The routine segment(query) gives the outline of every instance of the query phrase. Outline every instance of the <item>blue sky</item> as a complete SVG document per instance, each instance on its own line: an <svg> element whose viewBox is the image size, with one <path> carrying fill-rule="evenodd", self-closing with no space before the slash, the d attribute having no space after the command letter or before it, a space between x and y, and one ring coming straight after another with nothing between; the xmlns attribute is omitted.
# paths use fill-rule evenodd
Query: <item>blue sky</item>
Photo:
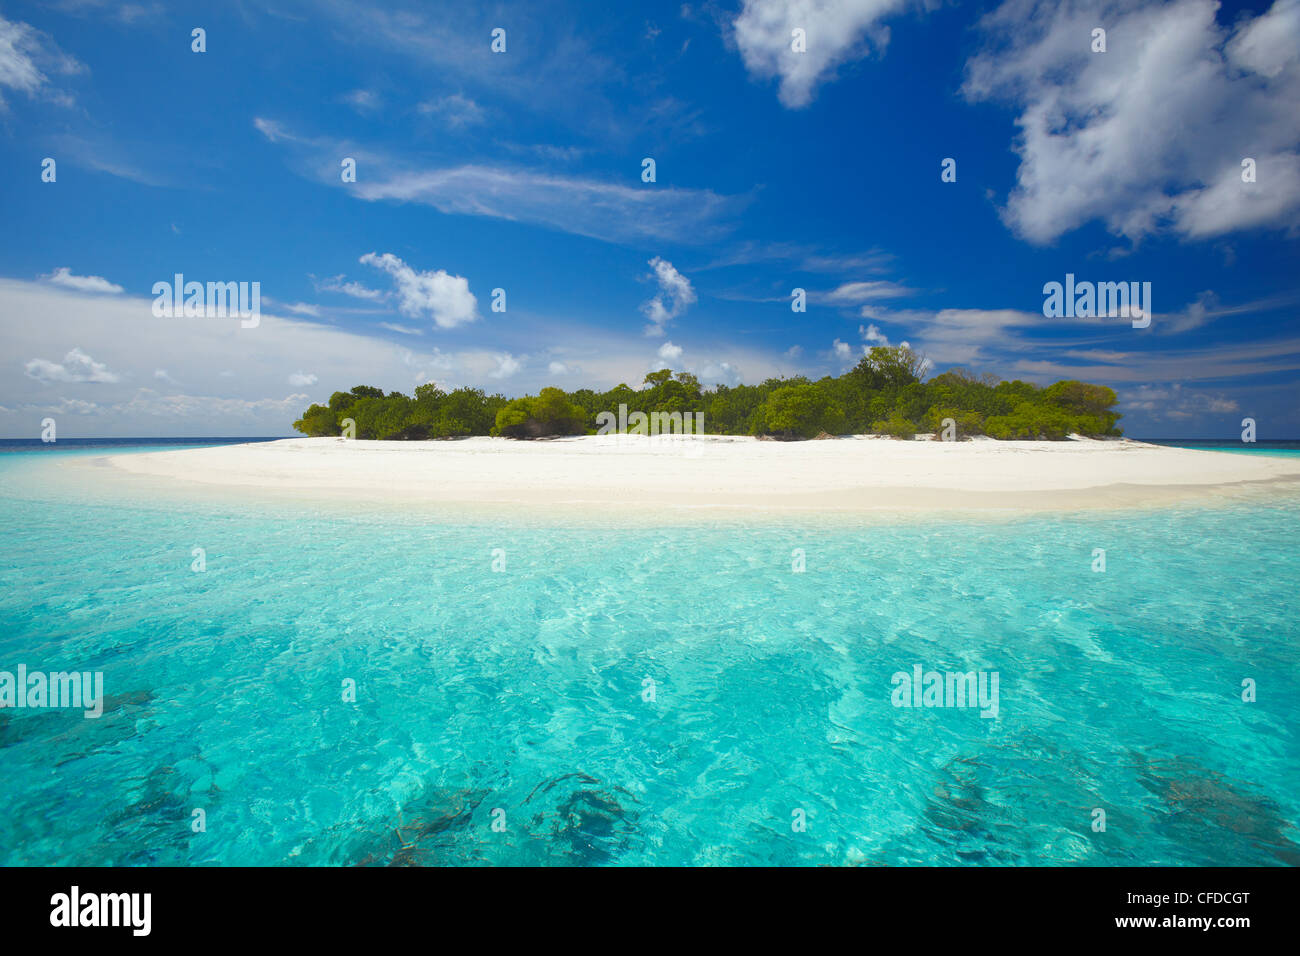
<svg viewBox="0 0 1300 956"><path fill-rule="evenodd" d="M942 370L957 365L1043 383L1075 377L1115 387L1130 436L1235 436L1252 416L1262 439L1300 437L1300 111L1300 0L1218 7L1215 3L910 3L891 0L741 0L719 4L372 4L348 2L198 5L73 1L0 4L0 192L8 240L0 253L1 435L36 438L42 417L55 417L62 435L282 435L306 404L361 382L409 392L427 380L519 395L546 386L637 384L649 368L689 369L711 384L842 373L872 344L908 342ZM1044 283L1077 279L1152 283L1153 322L1043 317ZM153 316L151 287L179 272L191 281L260 281L262 321ZM807 290L807 312L791 311L792 289ZM956 159L956 182L941 182L941 161ZM1106 29L1106 52L1091 51L1093 28ZM356 182L341 180L343 158L356 159ZM1245 157L1256 160L1256 182L1240 181ZM491 51L493 28L505 29L505 53ZM806 51L792 51L792 28L806 31ZM641 181L644 158L655 159L656 182ZM192 51L193 28L205 30L206 52ZM44 158L55 159L55 182L41 181ZM506 311L491 310L496 288L505 289Z"/></svg>

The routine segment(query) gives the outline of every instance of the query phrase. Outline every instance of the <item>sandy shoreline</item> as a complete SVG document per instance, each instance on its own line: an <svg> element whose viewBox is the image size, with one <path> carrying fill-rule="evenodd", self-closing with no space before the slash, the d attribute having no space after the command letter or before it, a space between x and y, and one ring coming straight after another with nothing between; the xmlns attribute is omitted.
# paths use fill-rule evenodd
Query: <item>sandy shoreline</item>
<svg viewBox="0 0 1300 956"><path fill-rule="evenodd" d="M1126 441L1011 442L980 440L968 442L895 441L867 436L828 441L783 443L736 437L649 438L634 436L594 436L538 442L483 438L413 443L301 438L262 443L106 456L103 460L127 474L166 481L169 486L267 492L274 496L436 507L497 508L507 506L545 512L615 512L651 510L681 515L699 511L736 513L930 511L980 509L1042 511L1153 506L1238 493L1261 484L1300 488L1300 460L1170 448Z"/></svg>

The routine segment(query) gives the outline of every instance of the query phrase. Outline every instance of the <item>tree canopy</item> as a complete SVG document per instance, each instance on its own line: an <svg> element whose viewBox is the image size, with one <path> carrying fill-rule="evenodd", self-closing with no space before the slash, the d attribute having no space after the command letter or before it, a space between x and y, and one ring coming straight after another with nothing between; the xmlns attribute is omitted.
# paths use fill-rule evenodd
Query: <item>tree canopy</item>
<svg viewBox="0 0 1300 956"><path fill-rule="evenodd" d="M465 386L448 392L431 383L417 387L413 397L364 385L333 393L326 405L312 404L294 424L296 430L312 437L342 434L346 418L353 420L356 439L420 440L490 435L527 439L595 433L598 414L627 405L628 412L702 414L706 433L758 435L786 439L811 438L819 434L874 433L908 439L917 433L939 433L950 419L959 438L984 435L999 439L1062 439L1073 433L1097 437L1119 435L1116 392L1107 387L1068 379L1045 387L956 368L925 380L926 359L906 347L873 347L853 369L840 376L811 381L804 377L774 378L755 385L718 386L707 391L693 374L662 369L647 374L639 389L622 384L601 393L586 387L570 392L554 387L514 399Z"/></svg>

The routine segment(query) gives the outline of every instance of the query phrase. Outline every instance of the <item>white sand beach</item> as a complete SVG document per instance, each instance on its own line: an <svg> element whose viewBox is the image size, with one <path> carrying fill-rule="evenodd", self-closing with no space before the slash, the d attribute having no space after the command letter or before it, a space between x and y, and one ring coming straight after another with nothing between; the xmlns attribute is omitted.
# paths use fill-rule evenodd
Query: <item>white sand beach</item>
<svg viewBox="0 0 1300 956"><path fill-rule="evenodd" d="M1163 447L1130 441L999 442L986 439L951 443L860 436L821 441L777 442L730 436L645 437L636 435L606 435L531 442L486 438L408 443L314 438L107 456L109 464L127 473L164 480L176 489L209 487L246 492L260 490L282 497L476 508L512 506L551 512L653 510L678 516L694 511L797 512L863 512L968 509L1040 511L1147 506L1230 495L1300 489L1300 460Z"/></svg>

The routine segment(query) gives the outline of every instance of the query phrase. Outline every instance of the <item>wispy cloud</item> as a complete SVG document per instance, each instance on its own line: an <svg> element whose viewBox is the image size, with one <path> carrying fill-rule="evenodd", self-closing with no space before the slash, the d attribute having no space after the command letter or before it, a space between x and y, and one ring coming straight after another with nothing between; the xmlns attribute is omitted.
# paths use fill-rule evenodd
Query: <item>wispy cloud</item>
<svg viewBox="0 0 1300 956"><path fill-rule="evenodd" d="M905 297L913 294L913 290L895 282L884 280L877 281L858 281L845 283L828 292L810 295L811 299L831 305L840 306L861 305L870 302Z"/></svg>
<svg viewBox="0 0 1300 956"><path fill-rule="evenodd" d="M65 107L73 105L72 95L54 86L49 75L69 76L83 72L86 68L77 59L63 53L47 35L22 22L11 21L0 15L0 88L18 92L31 99L45 100ZM0 114L9 110L6 101L0 94Z"/></svg>
<svg viewBox="0 0 1300 956"><path fill-rule="evenodd" d="M447 128L456 129L478 125L485 121L486 114L483 108L473 100L460 94L450 94L439 98L421 103L417 108L420 113L439 119Z"/></svg>
<svg viewBox="0 0 1300 956"><path fill-rule="evenodd" d="M321 280L311 277L317 291L336 292L367 301L381 301L388 297L388 293L368 287L356 281L345 281L343 273Z"/></svg>
<svg viewBox="0 0 1300 956"><path fill-rule="evenodd" d="M59 267L49 274L41 277L46 282L83 292L97 293L118 294L124 291L123 287L98 276L80 276L72 274L69 267Z"/></svg>
<svg viewBox="0 0 1300 956"><path fill-rule="evenodd" d="M795 271L824 274L878 274L893 266L894 256L881 250L871 250L863 252L837 253L798 243L747 240L733 245L714 259L692 269L697 272L775 262L788 263Z"/></svg>
<svg viewBox="0 0 1300 956"><path fill-rule="evenodd" d="M375 113L383 108L383 100L376 91L362 88L351 91L342 96L341 100L363 116Z"/></svg>
<svg viewBox="0 0 1300 956"><path fill-rule="evenodd" d="M385 329L407 335L419 336L423 334L422 330L395 323L383 322L379 322L378 326Z"/></svg>
<svg viewBox="0 0 1300 956"><path fill-rule="evenodd" d="M743 197L719 195L711 190L649 184L631 185L523 168L473 164L423 169L374 151L367 153L350 144L332 144L325 140L298 137L278 122L258 117L254 125L270 142L291 144L298 152L309 175L329 185L342 185L338 173L339 156L352 156L358 160L358 182L345 185L351 194L363 200L419 203L449 214L477 216L528 223L611 242L635 245L661 241L695 244L716 240L730 231L731 221L748 200Z"/></svg>

